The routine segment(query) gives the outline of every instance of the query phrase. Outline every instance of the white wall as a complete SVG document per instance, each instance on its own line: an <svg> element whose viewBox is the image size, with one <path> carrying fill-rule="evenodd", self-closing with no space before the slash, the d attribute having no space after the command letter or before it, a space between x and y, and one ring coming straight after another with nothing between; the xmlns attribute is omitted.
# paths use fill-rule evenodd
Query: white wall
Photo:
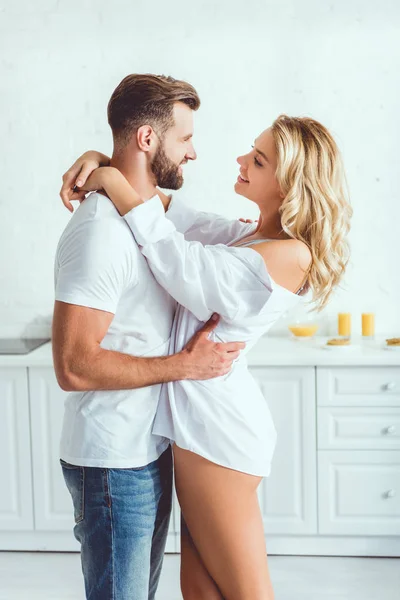
<svg viewBox="0 0 400 600"><path fill-rule="evenodd" d="M357 331L360 311L376 310L378 332L400 335L400 278L398 264L400 254L398 165L400 42L400 3L396 0L288 1L222 0L198 2L153 0L108 1L0 0L0 137L1 141L0 190L0 336L46 332L53 305L53 259L57 241L70 216L57 198L63 172L82 151L91 147L110 153L111 138L106 119L106 104L115 86L129 72L149 72L169 74L189 81L197 88L203 104L196 116L195 142L199 161L187 166L184 193L192 204L233 216L256 216L254 206L232 192L237 173L236 155L246 152L255 137L281 112L318 118L333 131L343 152L355 211L352 232L352 263L343 286L326 310L326 321L340 309L352 309Z"/></svg>

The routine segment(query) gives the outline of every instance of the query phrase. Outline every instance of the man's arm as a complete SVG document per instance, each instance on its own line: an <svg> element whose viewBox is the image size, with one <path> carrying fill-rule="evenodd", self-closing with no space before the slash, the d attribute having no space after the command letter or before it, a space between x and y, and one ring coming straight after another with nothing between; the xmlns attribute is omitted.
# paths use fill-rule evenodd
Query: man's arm
<svg viewBox="0 0 400 600"><path fill-rule="evenodd" d="M180 353L168 356L150 358L133 356L100 348L100 343L106 334L114 315L104 311L56 301L54 311L52 341L54 364L57 380L61 388L66 391L109 390L132 389L171 381L187 379L207 379L223 375L229 372L233 361L238 357L245 344L239 343L231 343L221 344L210 341L207 335L218 325L218 320L209 320Z"/></svg>

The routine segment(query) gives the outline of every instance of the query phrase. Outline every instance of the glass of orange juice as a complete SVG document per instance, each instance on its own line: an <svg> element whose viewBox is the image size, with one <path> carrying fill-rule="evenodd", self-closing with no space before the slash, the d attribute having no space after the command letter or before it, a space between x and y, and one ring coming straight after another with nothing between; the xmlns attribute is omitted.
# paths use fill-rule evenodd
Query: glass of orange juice
<svg viewBox="0 0 400 600"><path fill-rule="evenodd" d="M375 334L375 314L373 313L362 313L362 334L363 338L373 338Z"/></svg>
<svg viewBox="0 0 400 600"><path fill-rule="evenodd" d="M338 313L338 335L342 337L349 338L350 338L351 334L351 313Z"/></svg>

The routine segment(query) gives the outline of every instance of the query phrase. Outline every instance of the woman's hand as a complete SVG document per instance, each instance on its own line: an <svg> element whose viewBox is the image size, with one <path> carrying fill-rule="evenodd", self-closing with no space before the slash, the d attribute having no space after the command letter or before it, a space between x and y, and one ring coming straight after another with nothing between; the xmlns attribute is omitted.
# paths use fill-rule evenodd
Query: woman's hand
<svg viewBox="0 0 400 600"><path fill-rule="evenodd" d="M111 167L99 167L92 170L84 183L77 188L76 194L83 195L82 201L87 193L93 191L103 191L107 193L106 190L111 180L111 177L115 176L117 172L122 176L115 168Z"/></svg>
<svg viewBox="0 0 400 600"><path fill-rule="evenodd" d="M60 196L64 204L69 211L73 213L73 206L70 200L79 200L80 202L84 200L86 192L83 187L92 172L100 167L108 166L110 162L110 158L102 153L95 151L88 151L83 154L66 172L63 176L63 184L60 192ZM76 189L81 187L81 191Z"/></svg>
<svg viewBox="0 0 400 600"><path fill-rule="evenodd" d="M132 187L122 173L117 169L113 167L101 167L94 170L83 185L79 189L79 193L84 195L91 191L103 191L113 203L122 217L131 210L144 202L140 195Z"/></svg>

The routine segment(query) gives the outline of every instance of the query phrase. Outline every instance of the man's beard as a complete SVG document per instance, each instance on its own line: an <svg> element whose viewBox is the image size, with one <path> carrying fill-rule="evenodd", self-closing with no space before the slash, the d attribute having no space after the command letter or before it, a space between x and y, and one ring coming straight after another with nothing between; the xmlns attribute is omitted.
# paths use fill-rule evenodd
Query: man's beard
<svg viewBox="0 0 400 600"><path fill-rule="evenodd" d="M162 188L174 190L177 190L181 188L184 182L183 177L179 172L179 167L169 159L165 152L162 144L161 143L155 154L151 165L151 169L156 179L156 185Z"/></svg>

